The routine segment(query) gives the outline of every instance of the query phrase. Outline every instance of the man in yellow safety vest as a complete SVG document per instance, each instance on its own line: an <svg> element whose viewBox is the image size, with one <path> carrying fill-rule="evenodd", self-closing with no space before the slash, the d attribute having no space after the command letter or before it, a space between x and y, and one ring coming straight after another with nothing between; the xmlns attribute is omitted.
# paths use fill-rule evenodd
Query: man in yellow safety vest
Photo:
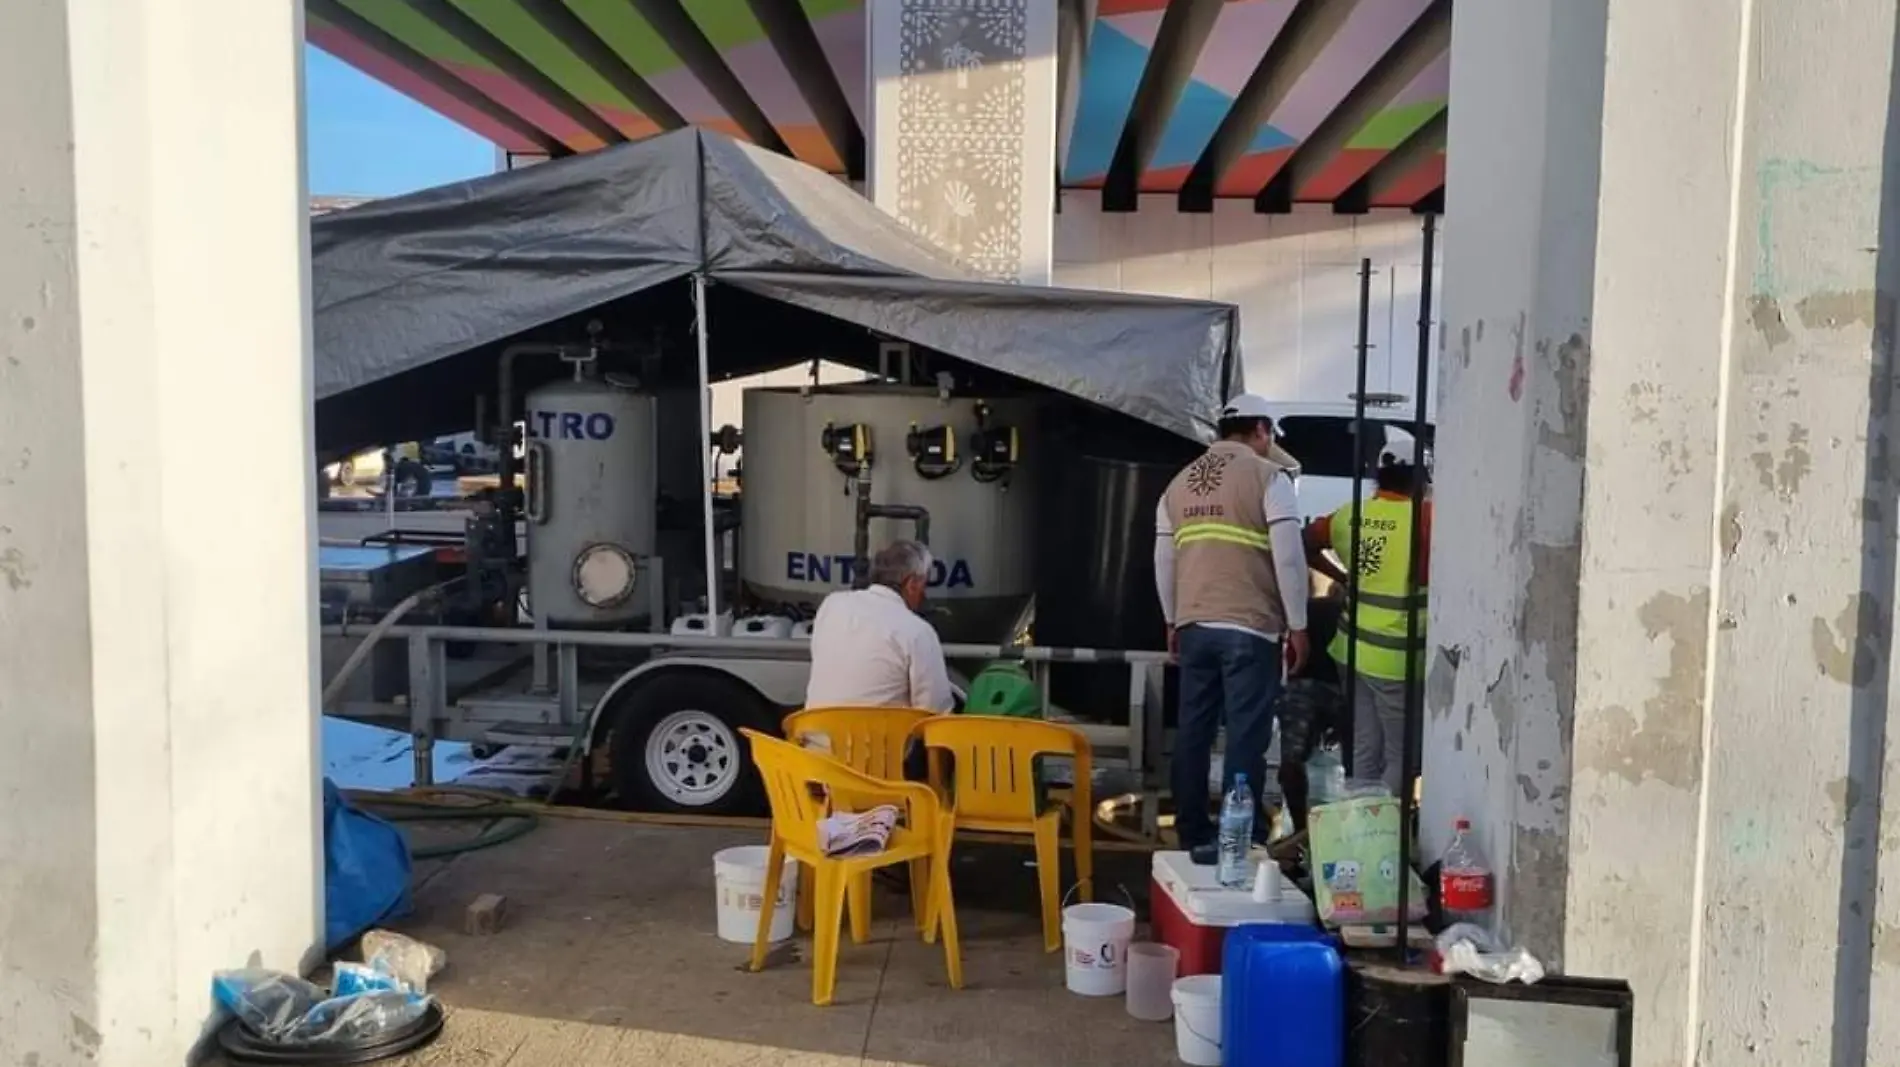
<svg viewBox="0 0 1900 1067"><path fill-rule="evenodd" d="M1412 561L1412 491L1415 478L1430 478L1417 461L1416 445L1403 444L1383 455L1376 477L1376 494L1361 503L1358 549L1357 631L1353 630L1352 604L1346 606L1327 652L1344 674L1349 650L1354 662L1352 774L1357 778L1382 780L1396 795L1401 786L1403 727L1406 694L1408 614L1414 612L1411 683L1416 690L1423 682L1432 503L1423 500L1420 515L1419 559ZM1346 567L1353 561L1351 501L1308 526L1305 537L1308 556L1315 569L1344 584L1346 572L1323 554L1329 548Z"/></svg>
<svg viewBox="0 0 1900 1067"><path fill-rule="evenodd" d="M1183 850L1206 850L1215 844L1215 826L1210 817L1209 781L1212 749L1220 729L1226 728L1223 794L1243 772L1256 806L1255 835L1264 841L1268 820L1258 813L1266 752L1272 740L1274 707L1286 668L1297 672L1307 660L1307 570L1299 532L1299 507L1291 473L1296 461L1277 446L1269 403L1257 395L1241 394L1225 404L1218 425L1219 440L1175 477L1156 508L1155 573L1169 646L1180 667L1179 720L1172 763L1177 834Z"/></svg>

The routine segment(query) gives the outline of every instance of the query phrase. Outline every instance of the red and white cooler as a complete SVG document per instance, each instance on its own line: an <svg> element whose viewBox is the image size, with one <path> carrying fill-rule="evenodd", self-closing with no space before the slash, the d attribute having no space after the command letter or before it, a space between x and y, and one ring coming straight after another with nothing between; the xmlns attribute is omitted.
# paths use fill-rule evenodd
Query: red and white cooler
<svg viewBox="0 0 1900 1067"><path fill-rule="evenodd" d="M1185 851L1160 851L1153 854L1150 894L1150 908L1153 940L1175 947L1180 955L1178 977L1220 973L1223 943L1228 929L1245 924L1274 923L1313 926L1318 921L1312 899L1284 879L1279 901L1255 903L1249 889L1231 889L1219 885L1216 867L1194 865Z"/></svg>

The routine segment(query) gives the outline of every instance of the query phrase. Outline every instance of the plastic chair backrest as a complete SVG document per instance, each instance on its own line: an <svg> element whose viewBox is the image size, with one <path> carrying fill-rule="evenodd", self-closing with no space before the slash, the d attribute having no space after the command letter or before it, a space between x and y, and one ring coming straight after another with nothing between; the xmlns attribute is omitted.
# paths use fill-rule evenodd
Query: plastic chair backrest
<svg viewBox="0 0 1900 1067"><path fill-rule="evenodd" d="M831 707L805 709L786 717L783 726L786 737L796 743L811 735L823 735L829 743L829 756L853 769L881 779L902 780L907 742L918 723L933 716L928 711L898 707Z"/></svg>
<svg viewBox="0 0 1900 1067"><path fill-rule="evenodd" d="M947 750L952 756L955 805L959 818L1032 821L1037 817L1039 800L1034 760L1037 755L1078 755L1087 750L1087 739L1078 731L1064 725L1037 720L989 716L961 715L934 717L918 726L926 747Z"/></svg>
<svg viewBox="0 0 1900 1067"><path fill-rule="evenodd" d="M818 849L820 822L827 813L828 801L808 788L813 783L825 784L834 769L845 769L821 754L750 730L742 730L749 742L752 759L759 772L765 788L776 835L790 846L814 851Z"/></svg>

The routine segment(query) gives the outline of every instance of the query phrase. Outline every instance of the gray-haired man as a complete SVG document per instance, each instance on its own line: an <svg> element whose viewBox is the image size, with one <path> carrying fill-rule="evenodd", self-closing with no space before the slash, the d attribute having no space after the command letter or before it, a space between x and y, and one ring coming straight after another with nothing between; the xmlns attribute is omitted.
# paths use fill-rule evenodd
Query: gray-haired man
<svg viewBox="0 0 1900 1067"><path fill-rule="evenodd" d="M916 541L900 540L877 552L872 561L869 588L831 593L822 603L812 624L811 665L805 707L884 706L908 707L937 712L952 712L955 700L938 635L917 612L921 608L933 560L929 549Z"/></svg>

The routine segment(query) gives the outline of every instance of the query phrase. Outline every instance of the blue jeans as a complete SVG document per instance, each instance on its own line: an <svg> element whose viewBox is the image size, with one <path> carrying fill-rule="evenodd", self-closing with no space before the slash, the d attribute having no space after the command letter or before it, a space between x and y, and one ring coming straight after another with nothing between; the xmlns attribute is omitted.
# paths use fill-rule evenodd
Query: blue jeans
<svg viewBox="0 0 1900 1067"><path fill-rule="evenodd" d="M1282 683L1281 644L1256 635L1229 629L1190 625L1178 631L1180 683L1178 724L1172 761L1172 780L1178 837L1184 850L1215 841L1217 829L1209 814L1208 782L1213 745L1223 724L1227 730L1222 793L1231 790L1235 774L1245 772L1255 805L1255 837L1264 839L1266 828L1259 804L1264 774L1264 757L1272 741L1274 708Z"/></svg>

